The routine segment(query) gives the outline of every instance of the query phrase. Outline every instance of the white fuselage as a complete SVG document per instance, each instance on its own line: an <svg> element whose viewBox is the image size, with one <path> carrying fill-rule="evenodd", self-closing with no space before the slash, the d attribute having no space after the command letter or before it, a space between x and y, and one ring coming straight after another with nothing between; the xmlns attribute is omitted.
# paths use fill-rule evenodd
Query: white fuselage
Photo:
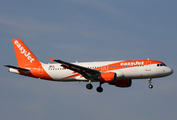
<svg viewBox="0 0 177 120"><path fill-rule="evenodd" d="M112 64L122 62L120 61L111 61L107 62L90 62L72 63L73 64L93 69L101 68L101 72L115 72L117 75L117 79L140 79L155 78L167 76L171 74L172 74L173 70L170 68L166 66L157 66L157 64L144 65L134 66L130 66L132 65L125 67L127 66L122 67L122 66L110 66L102 68L101 66L104 66ZM89 81L77 73L72 73L74 72L68 69L63 69L63 67L61 67L61 64L42 64L42 65L44 69L54 80L59 81ZM111 67L116 68L113 70L109 70L110 68ZM41 72L42 74L42 71Z"/></svg>

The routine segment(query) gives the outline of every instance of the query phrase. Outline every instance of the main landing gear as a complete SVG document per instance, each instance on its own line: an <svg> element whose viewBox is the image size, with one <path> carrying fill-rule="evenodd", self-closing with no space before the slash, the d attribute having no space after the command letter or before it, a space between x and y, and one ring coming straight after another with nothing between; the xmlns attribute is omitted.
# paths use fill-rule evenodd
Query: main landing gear
<svg viewBox="0 0 177 120"><path fill-rule="evenodd" d="M96 91L100 93L103 92L103 88L101 86L103 83L101 81L99 87L98 86L96 90L98 90ZM91 90L93 87L92 83L91 85L91 80L89 80L89 82L86 86L87 89Z"/></svg>
<svg viewBox="0 0 177 120"><path fill-rule="evenodd" d="M91 85L91 80L89 80L89 82L86 86L87 89L91 90L93 87L92 83Z"/></svg>
<svg viewBox="0 0 177 120"><path fill-rule="evenodd" d="M99 87L98 86L96 90L98 90L96 91L100 93L103 92L103 88L101 86L103 83L101 81Z"/></svg>
<svg viewBox="0 0 177 120"><path fill-rule="evenodd" d="M148 78L149 84L148 88L149 87L151 90L153 87L153 85L151 83L152 78L150 78L149 80Z"/></svg>

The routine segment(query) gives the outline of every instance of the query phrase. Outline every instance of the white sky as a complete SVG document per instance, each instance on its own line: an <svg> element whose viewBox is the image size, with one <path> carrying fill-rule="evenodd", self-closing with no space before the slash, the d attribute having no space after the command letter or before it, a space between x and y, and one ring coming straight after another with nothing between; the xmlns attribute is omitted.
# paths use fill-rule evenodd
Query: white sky
<svg viewBox="0 0 177 120"><path fill-rule="evenodd" d="M0 115L2 120L17 120L21 119L30 120L37 120L41 119L46 120L52 119L53 120L58 119L65 120L89 120L93 119L112 120L118 119L125 120L129 119L134 120L140 119L147 120L151 119L160 120L176 120L177 116L176 112L177 110L177 96L176 92L177 88L176 75L177 66L176 62L177 58L176 54L177 50L177 6L176 8L177 1L173 0L150 0L146 1L138 0L62 0L33 0L29 1L19 0L1 0L0 9L0 36L1 40L0 49L1 60L0 85ZM73 82L69 83L55 82L45 81L13 74L9 73L3 64L17 65L15 56L11 40L13 38L21 38L24 42L37 57L40 61L46 63L50 62L50 57L70 62L79 61L100 61L115 60L144 59L148 58L162 61L174 69L173 75L164 78L154 79L152 82L154 86L153 90L148 89L148 80L135 80L130 88L118 88L107 84L103 84L104 91L100 94L95 90L99 83L93 83L94 88L90 91L85 88L86 83Z"/></svg>

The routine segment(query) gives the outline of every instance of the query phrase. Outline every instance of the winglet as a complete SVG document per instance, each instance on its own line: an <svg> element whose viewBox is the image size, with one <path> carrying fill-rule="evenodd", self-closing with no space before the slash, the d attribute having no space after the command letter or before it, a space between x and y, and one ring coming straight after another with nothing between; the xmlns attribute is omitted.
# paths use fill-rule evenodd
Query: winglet
<svg viewBox="0 0 177 120"><path fill-rule="evenodd" d="M52 60L49 62L53 62L55 60L53 58L49 58Z"/></svg>

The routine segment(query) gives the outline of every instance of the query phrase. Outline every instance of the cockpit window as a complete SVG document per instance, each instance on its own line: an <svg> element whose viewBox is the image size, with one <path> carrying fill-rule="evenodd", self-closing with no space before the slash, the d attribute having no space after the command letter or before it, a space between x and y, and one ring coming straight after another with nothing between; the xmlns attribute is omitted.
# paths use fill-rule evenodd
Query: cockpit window
<svg viewBox="0 0 177 120"><path fill-rule="evenodd" d="M157 64L157 66L167 66L164 64Z"/></svg>

